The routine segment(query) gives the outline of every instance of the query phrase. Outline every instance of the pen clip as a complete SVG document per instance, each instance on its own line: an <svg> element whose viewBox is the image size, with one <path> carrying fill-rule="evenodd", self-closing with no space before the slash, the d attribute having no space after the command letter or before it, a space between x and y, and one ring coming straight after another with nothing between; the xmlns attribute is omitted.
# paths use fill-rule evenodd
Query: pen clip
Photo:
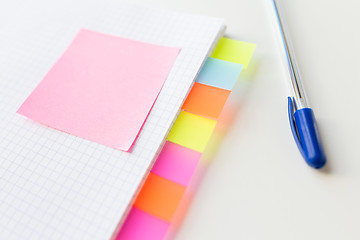
<svg viewBox="0 0 360 240"><path fill-rule="evenodd" d="M288 114L291 130L295 141L300 152L302 156L306 159L306 158L303 147L301 143L297 128L296 123L294 117L295 110L296 106L294 103L292 98L290 97L288 97Z"/></svg>

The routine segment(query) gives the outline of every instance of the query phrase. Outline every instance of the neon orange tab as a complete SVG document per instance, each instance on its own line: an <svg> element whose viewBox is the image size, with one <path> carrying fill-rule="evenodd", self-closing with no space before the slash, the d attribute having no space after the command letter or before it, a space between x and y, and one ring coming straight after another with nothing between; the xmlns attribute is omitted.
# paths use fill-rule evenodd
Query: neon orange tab
<svg viewBox="0 0 360 240"><path fill-rule="evenodd" d="M134 206L135 207L162 219L170 222L182 197L185 190L185 187L181 185L156 175L157 174L150 173L137 198L135 201Z"/></svg>
<svg viewBox="0 0 360 240"><path fill-rule="evenodd" d="M192 88L183 105L182 109L189 112L200 115L213 118L218 118L223 108L223 107L227 100L231 91L210 86L199 83L195 83Z"/></svg>

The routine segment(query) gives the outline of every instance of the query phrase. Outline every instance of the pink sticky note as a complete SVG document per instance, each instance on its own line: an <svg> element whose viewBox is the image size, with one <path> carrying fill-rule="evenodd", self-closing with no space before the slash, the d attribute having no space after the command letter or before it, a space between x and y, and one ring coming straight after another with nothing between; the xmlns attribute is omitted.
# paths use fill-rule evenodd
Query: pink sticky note
<svg viewBox="0 0 360 240"><path fill-rule="evenodd" d="M18 111L18 113L53 128L108 146L125 151L129 151L148 115L163 85L180 50L179 48L161 46L127 39L86 30L81 30L66 51L22 105Z"/></svg>
<svg viewBox="0 0 360 240"><path fill-rule="evenodd" d="M123 225L119 233L115 239L118 240L156 240L163 239L169 227L170 223L167 222L161 219L151 215L143 211L133 207L130 212Z"/></svg>
<svg viewBox="0 0 360 240"><path fill-rule="evenodd" d="M202 153L187 148L171 142L166 142L153 167L151 172L162 177L185 186L187 186L192 176L201 157Z"/></svg>

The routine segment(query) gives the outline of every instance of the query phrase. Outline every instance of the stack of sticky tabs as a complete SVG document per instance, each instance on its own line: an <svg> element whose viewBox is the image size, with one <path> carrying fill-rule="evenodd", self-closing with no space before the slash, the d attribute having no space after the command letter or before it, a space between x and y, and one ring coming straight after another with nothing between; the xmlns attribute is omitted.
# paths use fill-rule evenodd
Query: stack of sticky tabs
<svg viewBox="0 0 360 240"><path fill-rule="evenodd" d="M140 192L129 214L116 238L117 240L128 239L163 239L171 224L175 213L184 194L215 127L220 113L230 94L232 89L238 78L242 69L247 67L256 45L249 43L223 38L219 42L212 56L207 59L182 107L181 111L167 138L166 142L158 158Z"/></svg>

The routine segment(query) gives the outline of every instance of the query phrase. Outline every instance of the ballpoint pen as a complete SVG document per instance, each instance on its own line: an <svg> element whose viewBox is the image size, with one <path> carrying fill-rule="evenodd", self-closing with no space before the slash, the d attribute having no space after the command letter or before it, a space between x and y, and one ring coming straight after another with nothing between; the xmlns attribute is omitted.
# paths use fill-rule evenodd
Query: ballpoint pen
<svg viewBox="0 0 360 240"><path fill-rule="evenodd" d="M291 130L297 145L303 157L309 166L317 169L322 167L326 164L326 159L313 111L308 105L302 83L298 66L296 62L295 56L285 24L283 15L276 0L271 0L274 9L276 21L278 26L284 52L284 56L286 59L286 64L288 68L290 76L291 84L294 96L292 98L288 96L288 112Z"/></svg>

